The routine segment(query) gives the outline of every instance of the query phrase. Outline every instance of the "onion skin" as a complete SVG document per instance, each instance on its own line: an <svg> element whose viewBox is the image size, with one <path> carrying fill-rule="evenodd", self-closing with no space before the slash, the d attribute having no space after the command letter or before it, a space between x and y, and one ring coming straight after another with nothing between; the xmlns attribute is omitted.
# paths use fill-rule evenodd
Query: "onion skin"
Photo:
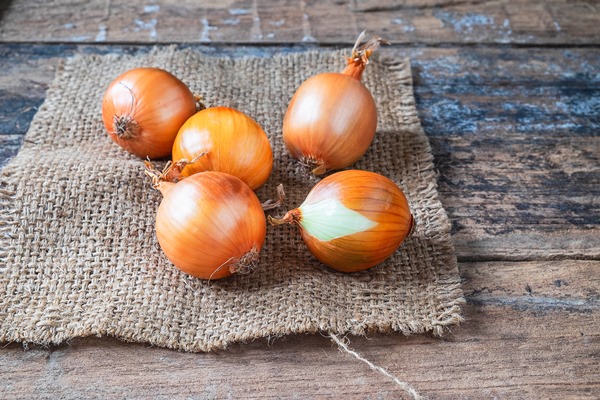
<svg viewBox="0 0 600 400"><path fill-rule="evenodd" d="M235 273L248 273L256 263L266 235L266 221L260 202L252 190L238 178L225 173L209 171L190 176L176 184L168 182L159 182L158 187L164 195L157 212L156 225L157 238L164 253L175 266L186 273L199 278L212 280L227 277Z"/></svg>
<svg viewBox="0 0 600 400"><path fill-rule="evenodd" d="M391 256L410 233L414 224L407 200L398 186L391 180L379 174L357 170L348 170L331 175L319 182L310 192L301 206L290 211L281 219L269 218L272 225L291 223L298 225L303 239L310 251L318 260L332 268L344 272L354 272L364 270L379 264Z"/></svg>
<svg viewBox="0 0 600 400"><path fill-rule="evenodd" d="M375 102L370 92L357 78L341 73L324 73L313 76L303 83L293 96L284 118L283 129L283 138L287 149L293 157L306 163L313 164L318 168L314 173L319 174L331 169L339 169L351 165L361 158L373 141L377 125L377 112Z"/></svg>
<svg viewBox="0 0 600 400"><path fill-rule="evenodd" d="M169 156L178 131L185 121L196 112L196 99L187 86L177 78L168 72L158 68L137 68L126 72L115 79L109 86L104 96L102 104L102 118L106 130L113 141L130 153L142 158L156 159Z"/></svg>
<svg viewBox="0 0 600 400"><path fill-rule="evenodd" d="M174 142L172 154L174 163L181 160L192 160L200 154L205 153L196 162L188 164L181 172L181 177L185 178L199 172L208 171L221 171L235 176L243 181L254 190L264 184L270 176L273 164L273 153L267 135L257 122L242 112L228 107L212 107L199 112L186 121L180 129Z"/></svg>
<svg viewBox="0 0 600 400"><path fill-rule="evenodd" d="M361 82L362 75L372 53L382 44L390 44L379 37L374 37L363 45L359 46L366 34L362 31L352 51L352 57L348 58L346 67L342 73L324 73L316 75L303 82L291 99L283 121L283 138L287 149L292 156L314 168L313 173L318 176L332 169L340 169L350 166L361 158L368 149L374 138L377 126L377 112L375 102L370 92Z"/></svg>

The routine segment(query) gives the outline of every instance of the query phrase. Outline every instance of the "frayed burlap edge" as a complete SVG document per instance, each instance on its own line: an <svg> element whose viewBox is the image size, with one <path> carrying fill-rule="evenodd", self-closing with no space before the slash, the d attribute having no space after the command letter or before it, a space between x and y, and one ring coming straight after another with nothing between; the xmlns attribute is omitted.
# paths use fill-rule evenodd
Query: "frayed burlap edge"
<svg viewBox="0 0 600 400"><path fill-rule="evenodd" d="M440 240L447 244L441 262L448 267L439 276L436 297L447 306L446 310L434 320L414 321L402 326L395 326L391 324L379 324L374 326L356 325L344 331L335 330L317 323L299 324L292 329L279 330L276 334L269 332L268 337L282 337L290 334L319 332L340 334L365 335L371 333L386 333L398 331L408 335L431 331L435 335L443 335L447 327L462 323L461 307L465 302L462 293L456 258L450 239L450 225L446 213L440 205L436 222ZM28 332L18 331L0 332L0 342L18 342L39 344L44 346L59 344L75 337L96 336L112 336L126 341L139 342L186 351L210 351L227 347L229 343L250 341L266 336L247 331L225 341L208 344L196 343L167 342L162 338L149 337L131 332L124 334L114 327L82 327L50 334L42 324L38 330ZM15 202L15 184L10 183L4 168L0 185L0 235L14 235L14 227L18 226L19 212ZM414 108L414 96L412 90L412 77L410 73L410 66L405 70L401 66L409 60L400 61L390 59L381 61L388 62L391 72L390 84L410 86L410 93L398 100L398 114L401 115L400 104L411 104ZM432 156L422 172L430 176L423 179L433 182L421 194L435 202L439 202L433 160ZM63 76L69 73L71 64L82 56L78 56L65 63L61 63L57 69L56 77L49 89L49 93L60 89L60 83ZM430 155L431 149L428 140L423 131L415 109L413 114L403 114L403 118L409 118L412 125L421 132L419 138ZM19 155L13 162L25 163L31 155L24 156L30 146L26 141ZM43 111L34 117L31 125L53 111L42 106ZM8 268L4 260L0 265L0 274L4 274ZM304 53L296 53L291 57L301 57ZM167 50L175 54L175 48L171 47ZM4 256L4 250L0 249L0 256ZM118 59L125 56L114 56ZM153 51L165 51L158 49Z"/></svg>

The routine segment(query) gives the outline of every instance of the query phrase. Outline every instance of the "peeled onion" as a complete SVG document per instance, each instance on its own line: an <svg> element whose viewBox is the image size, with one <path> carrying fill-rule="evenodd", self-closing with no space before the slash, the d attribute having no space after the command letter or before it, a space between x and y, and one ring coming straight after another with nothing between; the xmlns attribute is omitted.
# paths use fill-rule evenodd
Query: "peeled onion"
<svg viewBox="0 0 600 400"><path fill-rule="evenodd" d="M371 94L361 81L362 74L370 56L385 41L377 37L358 47L364 36L364 31L359 37L343 73L324 73L313 76L304 82L293 95L284 118L283 127L283 138L290 155L313 168L313 173L318 175L332 169L340 169L351 165L361 158L373 141L377 125L377 112L375 102Z"/></svg>
<svg viewBox="0 0 600 400"><path fill-rule="evenodd" d="M300 229L302 237L312 254L319 260L330 267L343 272L354 272L370 268L382 262L391 256L410 233L414 223L407 200L399 187L391 180L377 173L357 170L347 170L330 175L314 186L302 204L297 208L287 212L282 219L268 218L271 225L296 224Z"/></svg>
<svg viewBox="0 0 600 400"><path fill-rule="evenodd" d="M126 72L115 79L109 86L104 96L102 104L102 115L104 126L112 140L129 152L139 157L155 159L169 156L178 131L185 121L196 112L196 99L186 85L177 78L168 72L158 68L137 68Z"/></svg>
<svg viewBox="0 0 600 400"><path fill-rule="evenodd" d="M196 162L189 163L181 170L181 177L186 177L202 171L220 171L236 176L254 189L258 188L265 183L271 172L273 164L273 153L267 136L258 123L244 113L228 107L212 107L201 111L189 118L180 129L175 140L172 151L173 161L190 160L197 158ZM202 157L196 158L203 153Z"/></svg>

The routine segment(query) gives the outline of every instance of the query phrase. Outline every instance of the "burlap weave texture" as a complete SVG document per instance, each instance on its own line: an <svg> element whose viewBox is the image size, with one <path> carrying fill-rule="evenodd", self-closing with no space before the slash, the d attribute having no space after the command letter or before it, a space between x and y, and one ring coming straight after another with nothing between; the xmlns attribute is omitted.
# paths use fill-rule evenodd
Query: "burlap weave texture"
<svg viewBox="0 0 600 400"><path fill-rule="evenodd" d="M413 95L409 60L382 57L370 63L362 79L376 100L379 120L376 138L368 153L353 167L387 175L404 189L417 223L415 232L389 260L373 269L353 274L338 273L321 265L310 255L295 226L269 228L259 267L253 274L208 282L189 277L173 267L160 251L154 229L155 214L161 198L144 175L142 161L124 152L109 139L102 126L100 110L102 95L112 79L130 68L149 65L167 69L204 97L208 105L231 105L253 117L267 131L276 159L270 181L256 192L262 201L275 196L277 184L283 183L288 197L282 209L267 212L277 217L300 204L317 179L286 153L281 136L282 119L290 98L302 81L316 73L343 69L345 52L309 51L266 57L225 58L203 56L199 51L168 47L134 55L79 56L68 60L61 67L45 101L34 118L21 151L0 173L0 342L18 341L53 345L77 336L110 335L126 340L191 351L209 351L236 342L295 333L324 331L336 334L399 331L407 334L431 331L440 335L445 327L459 322L463 299L453 247L450 240L448 218L438 198L431 148L419 122Z"/></svg>

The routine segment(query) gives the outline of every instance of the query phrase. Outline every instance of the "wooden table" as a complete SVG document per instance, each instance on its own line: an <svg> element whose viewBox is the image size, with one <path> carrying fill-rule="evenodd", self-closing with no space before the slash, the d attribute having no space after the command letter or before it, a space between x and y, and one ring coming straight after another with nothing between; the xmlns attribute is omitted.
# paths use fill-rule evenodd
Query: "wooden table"
<svg viewBox="0 0 600 400"><path fill-rule="evenodd" d="M465 323L443 338L391 334L352 339L351 346L431 398L532 398L600 398L600 4L595 1L528 0L504 1L416 0L397 1L275 1L268 4L254 0L204 1L93 2L16 0L0 3L0 164L5 165L17 152L34 114L42 102L58 61L77 53L142 52L150 45L170 43L197 47L210 54L263 55L308 48L349 47L363 27L380 34L395 43L385 51L412 57L418 111L434 152L442 201L449 215L467 302L464 308ZM403 393L394 383L338 349L328 339L318 335L300 335L231 346L227 351L204 354L188 354L105 338L81 338L51 349L10 343L0 350L0 398L303 398L378 399L402 397Z"/></svg>

